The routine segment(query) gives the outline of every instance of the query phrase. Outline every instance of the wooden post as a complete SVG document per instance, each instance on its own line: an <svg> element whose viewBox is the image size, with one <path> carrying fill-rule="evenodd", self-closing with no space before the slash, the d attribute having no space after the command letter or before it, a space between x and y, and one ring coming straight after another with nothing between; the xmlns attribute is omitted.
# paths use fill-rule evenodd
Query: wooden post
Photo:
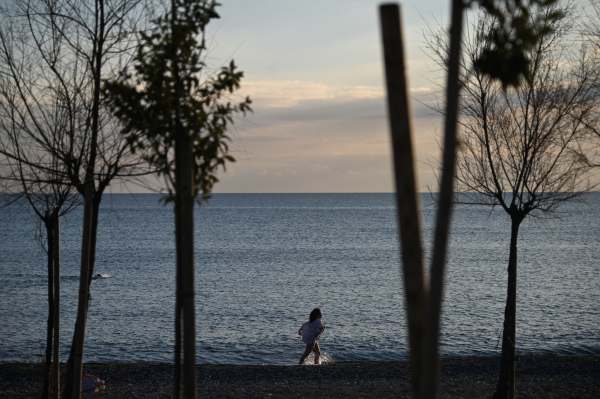
<svg viewBox="0 0 600 399"><path fill-rule="evenodd" d="M61 277L60 264L60 214L58 211L56 217L54 224L54 275L54 340L53 373L53 399L60 399L60 306L61 286L60 275Z"/></svg>
<svg viewBox="0 0 600 399"><path fill-rule="evenodd" d="M437 381L439 362L439 330L445 266L453 196L453 184L455 165L456 137L460 83L458 74L461 42L463 5L462 0L453 0L450 39L449 69L447 80L447 107L445 124L443 164L431 270L431 293L423 275L422 251L418 216L419 208L416 196L407 94L399 13L399 6L393 3L380 6L385 61L389 114L392 138L398 209L408 321L412 384L414 398L435 398L437 394Z"/></svg>
<svg viewBox="0 0 600 399"><path fill-rule="evenodd" d="M456 157L456 142L460 84L459 77L463 11L463 0L452 0L452 9L450 33L450 47L446 93L446 110L444 132L444 143L442 165L442 175L440 186L433 250L430 273L431 290L428 296L426 306L423 348L422 349L421 398L435 398L437 394L439 367L439 336L447 247L453 203L454 189L454 180Z"/></svg>
<svg viewBox="0 0 600 399"><path fill-rule="evenodd" d="M421 366L420 357L422 342L424 307L427 290L423 267L421 236L419 217L420 213L417 197L411 137L411 125L406 81L400 20L400 7L396 4L385 4L380 6L380 10L388 101L388 110L392 142L396 190L398 226L400 231L400 243L408 326L412 387L414 396L418 396Z"/></svg>

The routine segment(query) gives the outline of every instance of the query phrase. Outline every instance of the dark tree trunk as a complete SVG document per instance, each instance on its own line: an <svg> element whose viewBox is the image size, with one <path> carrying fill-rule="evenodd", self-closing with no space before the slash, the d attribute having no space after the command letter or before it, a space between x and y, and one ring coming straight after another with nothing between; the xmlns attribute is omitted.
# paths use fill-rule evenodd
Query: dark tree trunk
<svg viewBox="0 0 600 399"><path fill-rule="evenodd" d="M184 131L181 119L181 111L180 98L183 90L177 58L177 50L179 46L175 26L177 19L177 1L171 0L171 31L173 36L171 52L171 57L174 79L174 94L173 98L175 137L175 184L176 188L175 215L176 253L177 272L176 273L177 295L176 324L176 346L181 346L181 333L183 333L183 378L184 398L189 399L197 399L195 312L194 221L194 180L193 173L194 159L192 138ZM174 398L179 398L178 384L176 382ZM179 362L180 353L176 347L175 362ZM180 324L183 319L183 332Z"/></svg>
<svg viewBox="0 0 600 399"><path fill-rule="evenodd" d="M94 73L94 96L91 115L92 121L89 159L86 168L86 180L84 184L84 211L80 284L79 293L78 312L72 344L65 377L65 388L63 398L67 399L80 398L84 348L85 340L85 326L89 304L91 279L92 279L95 256L98 215L98 209L103 188L96 190L94 176L97 151L99 124L99 115L104 36L105 20L104 0L95 0L97 22L95 36L98 40L94 42L93 56L90 67Z"/></svg>
<svg viewBox="0 0 600 399"><path fill-rule="evenodd" d="M60 393L60 304L61 284L60 277L61 273L60 250L60 213L57 211L53 229L54 233L53 235L54 283L54 337L53 384L53 399L59 399Z"/></svg>
<svg viewBox="0 0 600 399"><path fill-rule="evenodd" d="M91 284L94 273L95 261L95 257L97 245L97 233L98 229L99 209L103 193L99 190L94 193L94 200L92 214L92 223L91 240L90 263L90 272L88 280L88 291ZM88 304L89 306L89 299Z"/></svg>
<svg viewBox="0 0 600 399"><path fill-rule="evenodd" d="M516 309L517 287L517 245L518 233L522 217L515 216L511 216L511 232L510 249L508 269L508 276L507 297L502 342L502 349L499 381L493 399L514 399L515 395L515 363L516 341Z"/></svg>
<svg viewBox="0 0 600 399"><path fill-rule="evenodd" d="M48 285L48 306L47 333L46 348L44 370L44 377L41 398L43 399L47 399L49 394L50 377L52 361L52 354L54 322L54 275L53 270L54 250L53 227L53 219L51 216L47 216L44 221L47 237L47 246L48 244L47 259Z"/></svg>
<svg viewBox="0 0 600 399"><path fill-rule="evenodd" d="M179 268L180 291L178 293L183 324L183 378L184 398L189 399L197 399L196 352L196 339L195 304L194 225L194 206L192 169L194 160L192 151L193 145L191 136L181 135L175 144L180 147L179 155L182 159L177 166L182 170L179 175L180 181L178 196L178 202L179 211L177 216L176 231L180 237L177 241L180 245L177 249L177 261Z"/></svg>
<svg viewBox="0 0 600 399"><path fill-rule="evenodd" d="M174 388L175 394L174 398L179 399L181 390L181 306L179 298L176 298L175 319L175 352L174 379ZM179 282L177 282L177 288L181 288Z"/></svg>
<svg viewBox="0 0 600 399"><path fill-rule="evenodd" d="M195 318L195 302L194 231L193 164L194 160L192 150L193 146L192 139L189 135L183 133L180 126L176 142L176 180L177 188L176 193L175 216L177 255L177 301L183 323L183 339L183 378L184 398L189 399L195 399L197 396ZM176 313L176 317L180 320L180 316Z"/></svg>
<svg viewBox="0 0 600 399"><path fill-rule="evenodd" d="M181 385L181 342L182 338L181 325L181 299L179 294L182 290L181 281L181 274L178 267L176 267L176 286L175 309L175 336L174 381L174 399L180 399ZM179 239L179 235L176 235L177 245L176 243L176 248L180 248ZM173 212L176 214L177 218L177 212Z"/></svg>
<svg viewBox="0 0 600 399"><path fill-rule="evenodd" d="M182 343L181 337L183 337L183 378L184 398L189 399L197 398L195 323L195 296L194 239L194 207L192 169L193 159L191 137L186 135L180 135L177 140L176 145L179 149L176 153L179 160L176 167L179 171L177 178L179 182L177 193L175 209L177 271L176 272L176 315L175 325L176 331L175 364L175 398L179 398L179 380L181 373L180 363ZM180 328L183 323L183 332Z"/></svg>
<svg viewBox="0 0 600 399"><path fill-rule="evenodd" d="M71 347L70 358L72 361L72 372L70 376L71 383L69 384L66 377L67 385L65 391L65 397L70 398L80 398L83 366L85 337L85 328L86 324L89 299L89 286L91 241L94 183L92 179L85 184L83 225L82 238L81 261L77 316L73 342Z"/></svg>
<svg viewBox="0 0 600 399"><path fill-rule="evenodd" d="M91 226L90 241L89 268L87 283L87 292L90 293L91 284L94 270L95 260L95 255L97 240L97 233L99 209L101 200L102 192L96 192L93 199L92 220ZM63 392L63 399L70 399L74 397L72 387L73 382L74 360L74 352L76 336L81 335L80 327L85 325L80 319L78 314L76 322L70 351L66 366L64 391ZM86 308L85 312L86 316L89 308L89 294L86 303Z"/></svg>

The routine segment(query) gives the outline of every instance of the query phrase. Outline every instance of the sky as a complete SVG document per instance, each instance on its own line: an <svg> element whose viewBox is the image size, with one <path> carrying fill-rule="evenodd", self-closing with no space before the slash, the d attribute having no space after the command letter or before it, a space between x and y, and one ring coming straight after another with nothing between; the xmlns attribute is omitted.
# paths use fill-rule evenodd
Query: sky
<svg viewBox="0 0 600 399"><path fill-rule="evenodd" d="M390 145L385 97L381 42L378 17L379 2L370 0L307 0L301 1L279 0L222 0L218 11L221 18L212 21L208 27L209 49L206 60L210 67L217 68L233 59L244 74L240 96L250 95L254 113L238 119L232 132L231 152L237 161L218 174L220 181L214 188L214 193L377 192L394 192ZM427 24L438 25L449 21L449 0L411 0L402 3L402 17L410 92L417 99L426 100L434 87L435 66L423 50L423 30ZM434 159L439 153L436 140L441 120L420 103L412 100L413 132L418 171L418 187L420 191L437 190L428 162Z"/></svg>
<svg viewBox="0 0 600 399"><path fill-rule="evenodd" d="M378 8L381 2L369 0L321 0L317 1L261 0L223 0L219 11L221 18L213 21L209 27L211 42L208 60L216 66L233 59L244 73L241 92L252 99L254 112L243 121L236 122L231 151L238 161L219 174L220 181L215 187L215 193L332 192L393 192L393 178L385 96ZM423 30L427 24L448 23L450 1L422 0L402 2L402 16L410 90L412 95L420 99L434 88L435 66L423 50ZM413 133L418 170L418 189L424 191L435 184L430 168L424 163L438 155L436 139L441 121L429 110L413 100Z"/></svg>

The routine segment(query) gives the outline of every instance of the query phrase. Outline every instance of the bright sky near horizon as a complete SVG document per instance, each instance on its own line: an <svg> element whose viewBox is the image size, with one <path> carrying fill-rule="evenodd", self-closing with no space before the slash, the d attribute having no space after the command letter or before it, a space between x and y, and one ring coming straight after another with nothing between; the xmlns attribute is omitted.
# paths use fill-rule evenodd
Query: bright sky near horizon
<svg viewBox="0 0 600 399"><path fill-rule="evenodd" d="M219 174L220 182L215 186L214 193L363 192L393 192L389 132L386 108L378 9L381 2L373 0L309 0L299 1L277 0L222 0L219 8L220 18L211 22L208 30L211 40L207 61L213 68L233 60L244 73L241 94L251 96L254 112L244 120L237 120L231 150L237 161ZM402 3L402 19L410 89L413 96L420 98L432 89L433 63L421 49L423 42L422 30L427 25L448 24L450 0L410 0ZM419 172L418 183L420 191L427 191L429 185L436 190L430 168L422 163L438 154L436 139L440 119L433 117L432 112L412 100L413 126Z"/></svg>

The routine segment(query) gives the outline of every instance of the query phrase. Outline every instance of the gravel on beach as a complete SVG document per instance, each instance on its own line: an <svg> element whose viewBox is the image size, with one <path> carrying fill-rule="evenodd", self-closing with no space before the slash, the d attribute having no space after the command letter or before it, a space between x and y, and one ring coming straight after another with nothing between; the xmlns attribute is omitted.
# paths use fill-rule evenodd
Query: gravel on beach
<svg viewBox="0 0 600 399"><path fill-rule="evenodd" d="M318 366L312 365L198 365L198 398L404 398L410 396L409 367L407 361L390 361L386 362L359 362L329 363ZM542 356L521 356L517 358L516 387L518 398L600 398L600 357ZM150 363L92 363L84 365L84 373L96 375L106 381L106 389L95 394L84 394L83 398L171 398L173 389L173 365ZM493 394L498 375L499 356L442 358L439 398L489 398ZM39 397L42 387L42 368L40 364L22 363L0 364L0 397L19 398Z"/></svg>

